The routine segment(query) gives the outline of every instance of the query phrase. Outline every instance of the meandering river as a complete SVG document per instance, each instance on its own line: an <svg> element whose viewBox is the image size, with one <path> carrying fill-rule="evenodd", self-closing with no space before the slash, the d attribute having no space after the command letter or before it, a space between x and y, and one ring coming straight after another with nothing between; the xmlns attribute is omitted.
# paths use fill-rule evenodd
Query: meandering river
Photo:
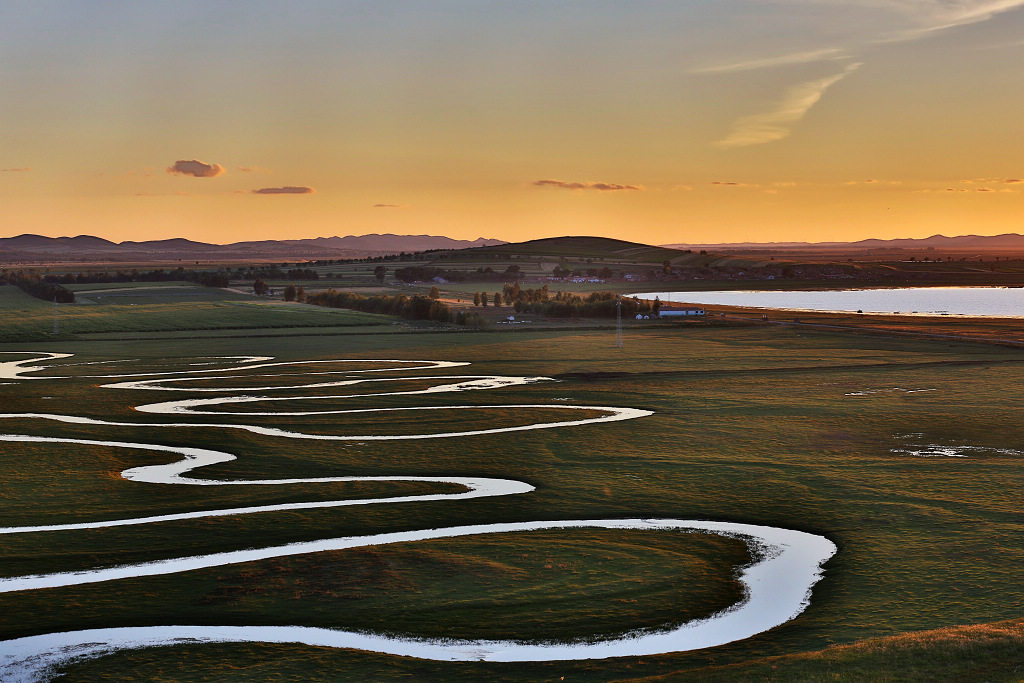
<svg viewBox="0 0 1024 683"><path fill-rule="evenodd" d="M0 578L0 593L112 582L127 578L172 574L231 564L333 550L485 534L523 533L543 529L611 528L678 533L714 533L745 540L755 558L737 577L746 592L743 601L707 618L651 631L630 631L617 638L590 640L585 632L574 642L548 643L517 641L416 639L302 626L137 626L51 633L0 642L0 681L26 683L51 680L65 663L125 649L198 642L277 642L345 648L440 660L541 661L647 655L710 647L753 636L794 618L808 606L811 589L821 576L821 567L837 550L827 538L799 531L767 526L703 520L669 519L591 519L497 523L423 529L335 538L76 571ZM268 357L220 358L221 366L183 371L92 375L117 381L101 385L107 389L155 391L219 391L230 396L160 402L134 406L137 413L160 415L166 422L109 421L63 413L0 413L0 421L16 420L19 427L53 421L104 429L127 436L137 427L237 429L276 438L347 441L454 438L528 430L574 428L651 416L653 411L626 407L507 403L504 407L525 417L527 423L503 428L390 435L315 434L247 423L250 419L302 415L341 415L385 410L402 411L412 419L421 411L477 409L477 405L423 406L334 410L219 412L218 405L347 399L481 391L553 381L545 377L474 375L410 375L412 371L447 369L468 364L445 361L352 361L384 366L331 372L319 364L345 361L270 362ZM0 527L0 535L92 530L115 526L159 524L167 521L355 505L408 504L412 502L535 494L534 487L522 481L458 476L329 477L309 479L216 480L189 475L202 467L235 459L235 454L196 447L164 445L123 440L3 433L0 442L76 444L167 453L168 462L126 469L120 476L127 481L189 486L276 485L349 481L420 481L449 483L463 488L459 492L351 500L320 501L193 511L119 519L75 520L57 524ZM38 374L71 354L17 354L17 359L0 363L0 380L45 382L71 379ZM192 415L219 415L232 421L201 423L174 420ZM359 393L303 394L311 388L369 389ZM552 410L565 412L566 419L528 419L531 411L548 415ZM258 377L261 386L227 386L237 379ZM396 390L400 385L427 381L424 389ZM402 373L396 377L366 377L366 373ZM289 392L286 396L266 397L268 391Z"/></svg>

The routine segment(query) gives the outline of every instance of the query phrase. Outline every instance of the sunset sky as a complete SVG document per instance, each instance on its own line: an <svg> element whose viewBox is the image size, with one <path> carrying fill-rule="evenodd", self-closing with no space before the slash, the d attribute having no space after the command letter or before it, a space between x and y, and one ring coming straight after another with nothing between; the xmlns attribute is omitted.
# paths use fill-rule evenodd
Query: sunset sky
<svg viewBox="0 0 1024 683"><path fill-rule="evenodd" d="M0 5L0 234L94 235L117 241L182 237L216 243L387 232L521 240L561 235L600 235L644 242L826 241L1024 231L1024 0L521 0L219 1L13 0Z"/></svg>

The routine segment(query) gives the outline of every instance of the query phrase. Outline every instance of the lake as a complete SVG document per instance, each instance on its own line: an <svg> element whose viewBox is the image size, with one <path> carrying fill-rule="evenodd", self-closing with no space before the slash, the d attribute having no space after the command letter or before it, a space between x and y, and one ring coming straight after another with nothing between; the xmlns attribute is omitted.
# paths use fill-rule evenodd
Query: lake
<svg viewBox="0 0 1024 683"><path fill-rule="evenodd" d="M1024 289L996 287L932 287L919 288L813 291L752 291L650 292L635 294L640 298L653 299L656 295L662 302L683 302L709 306L720 305L774 309L840 312L855 312L908 315L937 315L995 317L1024 317Z"/></svg>

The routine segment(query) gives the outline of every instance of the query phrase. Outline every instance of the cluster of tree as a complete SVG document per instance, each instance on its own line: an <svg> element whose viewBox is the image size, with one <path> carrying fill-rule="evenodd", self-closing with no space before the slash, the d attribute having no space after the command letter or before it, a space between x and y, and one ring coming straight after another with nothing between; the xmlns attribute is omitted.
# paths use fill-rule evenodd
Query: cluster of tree
<svg viewBox="0 0 1024 683"><path fill-rule="evenodd" d="M337 262L373 263L380 262L400 261L413 260L417 257L419 253L410 253L402 252L399 254L392 254L369 257L358 259L337 260Z"/></svg>
<svg viewBox="0 0 1024 683"><path fill-rule="evenodd" d="M59 284L46 281L37 274L30 272L16 271L0 273L0 283L14 285L34 297L50 301L56 301L60 303L73 303L75 299L75 294Z"/></svg>
<svg viewBox="0 0 1024 683"><path fill-rule="evenodd" d="M505 302L511 305L521 301L530 303L548 301L550 294L549 286L546 284L541 287L536 289L530 288L526 289L522 288L518 282L510 283L506 283L503 288L503 293Z"/></svg>
<svg viewBox="0 0 1024 683"><path fill-rule="evenodd" d="M301 285L297 287L295 285L289 284L283 289L283 297L285 301L297 301L301 303L306 301L306 295L304 289Z"/></svg>
<svg viewBox="0 0 1024 683"><path fill-rule="evenodd" d="M398 261L420 260L427 254L444 251L451 251L446 249L436 248L417 252L401 252L398 254L391 254L368 257L354 258L322 259L314 261L314 265L324 265L385 262Z"/></svg>
<svg viewBox="0 0 1024 683"><path fill-rule="evenodd" d="M235 271L233 275L234 279L251 280L262 280L266 279L279 280L287 279L290 280L319 280L320 276L316 270L305 268L295 268L287 270L283 270L279 267L275 265L260 267L251 266L245 269L240 268Z"/></svg>
<svg viewBox="0 0 1024 683"><path fill-rule="evenodd" d="M227 287L230 283L230 278L227 272L220 271L188 271L190 275L186 278L192 282L196 282L207 287Z"/></svg>
<svg viewBox="0 0 1024 683"><path fill-rule="evenodd" d="M550 294L549 285L546 284L539 288L522 288L519 282L505 283L502 292L493 294L489 297L486 292L478 292L474 294L474 305L487 307L489 301L493 306L516 305L527 303L540 303L548 301Z"/></svg>
<svg viewBox="0 0 1024 683"><path fill-rule="evenodd" d="M324 292L306 295L306 303L328 307L349 309L372 313L392 315L414 320L430 320L443 323L452 322L462 325L479 326L485 323L478 315L459 312L454 315L446 304L435 299L418 295L409 296L400 294L394 296L382 295L367 296L351 292L338 292L332 288Z"/></svg>
<svg viewBox="0 0 1024 683"><path fill-rule="evenodd" d="M525 299L516 299L514 305L516 312L555 317L589 317L612 318L617 316L617 302L620 296L614 292L595 292L586 297L568 292L560 292L542 301L529 301ZM633 297L631 298L621 298L621 315L625 317L633 317L638 314L657 314L661 303L656 299L653 303Z"/></svg>
<svg viewBox="0 0 1024 683"><path fill-rule="evenodd" d="M511 280L518 280L521 276L520 267L516 265L510 265L503 271L496 271L490 267L473 270L449 270L432 266L409 266L401 268L395 270L394 274L397 279L406 283L430 281L436 278L441 278L449 282L505 282Z"/></svg>
<svg viewBox="0 0 1024 683"><path fill-rule="evenodd" d="M474 292L474 305L477 306L487 307L489 303L495 307L500 307L504 304L511 304L511 300L505 299L504 301L501 292L496 292L489 297L488 292Z"/></svg>
<svg viewBox="0 0 1024 683"><path fill-rule="evenodd" d="M298 268L294 269L287 270L287 278L290 280L312 280L314 281L319 280L320 276L318 272L312 269L301 269Z"/></svg>

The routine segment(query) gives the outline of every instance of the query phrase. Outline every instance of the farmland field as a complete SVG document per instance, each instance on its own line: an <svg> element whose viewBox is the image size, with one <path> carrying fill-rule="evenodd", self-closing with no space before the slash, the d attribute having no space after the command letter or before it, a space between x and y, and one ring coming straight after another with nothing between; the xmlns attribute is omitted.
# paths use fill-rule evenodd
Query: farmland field
<svg viewBox="0 0 1024 683"><path fill-rule="evenodd" d="M610 331L311 336L253 339L64 340L0 345L0 363L71 353L29 363L0 383L1 435L2 460L2 528L61 525L66 528L0 534L2 579L101 569L351 537L453 527L589 520L688 520L773 527L821 536L839 549L825 564L805 609L782 625L719 647L578 661L450 662L301 644L210 643L121 650L103 657L59 664L67 680L463 680L599 680L698 675L711 681L771 678L767 659L909 632L1021 618L1024 607L1020 499L1024 484L1024 428L1016 417L1024 392L1024 355L1019 349L817 332L794 328L631 329L619 350ZM276 556L172 572L0 593L0 640L88 629L169 626L305 626L406 639L589 643L637 632L653 633L716 614L743 600L739 570L762 559L740 536L596 527L477 534ZM177 461L176 447L236 455L185 474L207 482L249 481L248 485L193 485L122 478L121 472ZM460 498L457 477L520 482L528 489L509 495ZM219 320L236 303L222 298L196 309L212 324L247 326L275 311L243 309L236 322ZM160 315L183 303L157 302L124 321L159 333ZM1012 680L1014 661L987 673L988 680ZM171 517L142 524L95 525L158 515ZM264 511L202 516L203 511L254 507ZM24 309L44 322L48 303ZM320 312L303 309L297 315L309 326ZM399 497L407 502L334 505Z"/></svg>

